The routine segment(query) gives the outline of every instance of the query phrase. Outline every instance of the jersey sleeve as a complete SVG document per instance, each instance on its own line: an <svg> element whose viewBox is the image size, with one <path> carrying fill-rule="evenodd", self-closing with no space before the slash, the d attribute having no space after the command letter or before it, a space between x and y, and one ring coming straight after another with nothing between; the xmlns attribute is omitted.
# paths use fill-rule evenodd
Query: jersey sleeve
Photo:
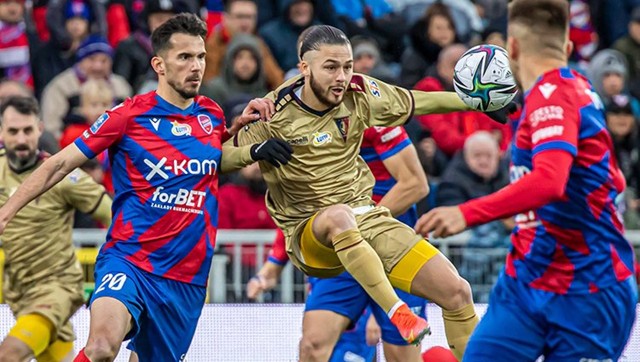
<svg viewBox="0 0 640 362"><path fill-rule="evenodd" d="M267 260L275 264L283 266L287 264L289 258L286 252L285 241L285 237L283 233L280 229L277 229L276 237L273 245L269 253Z"/></svg>
<svg viewBox="0 0 640 362"><path fill-rule="evenodd" d="M578 148L578 138L580 123L580 117L576 102L573 98L571 92L561 92L559 88L556 94L552 96L548 99L541 94L540 88L544 86L551 87L550 83L546 83L533 89L531 94L527 100L526 107L528 109L525 122L528 122L530 128L532 156L534 157L541 152L548 150L561 150L567 152L576 157Z"/></svg>
<svg viewBox="0 0 640 362"><path fill-rule="evenodd" d="M91 159L120 140L124 134L126 130L128 118L125 111L129 106L131 101L127 100L104 113L91 125L90 129L85 131L82 136L77 138L74 143L87 158Z"/></svg>
<svg viewBox="0 0 640 362"><path fill-rule="evenodd" d="M413 97L410 91L406 89L388 84L370 77L359 75L354 75L352 82L357 82L362 89L367 107L366 120L368 126L384 126L389 127L402 125L409 121L414 112L414 102Z"/></svg>
<svg viewBox="0 0 640 362"><path fill-rule="evenodd" d="M247 146L253 144L260 143L270 138L270 131L268 123L263 121L256 121L248 124L240 130L236 134L233 139L233 143L235 147Z"/></svg>
<svg viewBox="0 0 640 362"><path fill-rule="evenodd" d="M61 194L65 201L76 209L84 213L91 214L99 205L103 197L108 197L105 188L101 185L97 183L86 173L80 169L76 169L68 174L60 183L60 188Z"/></svg>
<svg viewBox="0 0 640 362"><path fill-rule="evenodd" d="M411 142L404 128L400 126L392 127L377 127L377 126L367 130L364 137L368 137L376 153L382 161L383 161L393 156L405 148L411 145Z"/></svg>

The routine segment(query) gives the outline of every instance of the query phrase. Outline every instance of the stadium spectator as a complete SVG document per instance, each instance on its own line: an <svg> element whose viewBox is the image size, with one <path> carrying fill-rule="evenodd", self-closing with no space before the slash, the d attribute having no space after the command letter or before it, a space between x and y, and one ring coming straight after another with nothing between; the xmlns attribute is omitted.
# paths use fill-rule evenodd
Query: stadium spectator
<svg viewBox="0 0 640 362"><path fill-rule="evenodd" d="M351 39L354 61L353 65L354 69L354 72L368 75L386 82L392 83L396 83L396 76L381 56L379 47L375 39L360 36L356 36Z"/></svg>
<svg viewBox="0 0 640 362"><path fill-rule="evenodd" d="M437 3L429 7L425 13L424 17L414 24L409 33L410 41L410 45L403 54L401 63L402 67L400 78L400 85L407 88L413 88L418 81L427 75L427 71L429 67L436 63L442 49L449 45L459 42L456 32L455 25L449 9L445 4Z"/></svg>
<svg viewBox="0 0 640 362"><path fill-rule="evenodd" d="M203 84L200 93L213 99L220 104L224 105L229 101L236 98L249 96L254 97L263 97L268 91L266 79L263 65L263 61L260 55L260 39L250 34L237 34L229 44L225 57L221 74L210 81Z"/></svg>
<svg viewBox="0 0 640 362"><path fill-rule="evenodd" d="M254 0L228 0L222 23L217 26L209 37L206 42L206 47L207 53L205 74L202 81L206 82L217 76L221 75L228 46L235 34L251 34L255 35L257 32L256 23L257 25L258 8ZM265 75L269 88L272 89L279 85L283 80L284 73L265 42L260 38L259 46Z"/></svg>
<svg viewBox="0 0 640 362"><path fill-rule="evenodd" d="M23 1L14 0L12 1L0 1L0 78L6 78L26 84L30 87L33 87L33 81L31 64L30 62L33 45L37 44L38 40L36 35L27 29L27 25L25 21L25 5Z"/></svg>
<svg viewBox="0 0 640 362"><path fill-rule="evenodd" d="M437 206L446 206L457 205L476 198L488 195L509 184L509 174L507 165L501 161L499 145L491 134L485 131L478 131L469 136L465 141L463 151L456 154L447 167L437 188L436 199ZM493 278L497 277L502 265L503 254L497 255L476 250L480 248L502 248L506 251L509 244L509 236L514 224L512 217L477 226L471 229L471 235L462 251L462 262L459 273L473 285L485 285L484 289L474 288L474 301L484 303L488 302L489 286L493 285Z"/></svg>
<svg viewBox="0 0 640 362"><path fill-rule="evenodd" d="M64 117L71 113L79 104L80 85L88 79L102 79L108 81L113 90L115 104L131 96L132 91L130 86L124 78L116 74L112 74L112 49L104 37L92 35L81 44L77 52L77 61L75 66L64 71L54 78L47 86L43 92L42 99L42 112L46 115L45 128L59 138L64 127Z"/></svg>
<svg viewBox="0 0 640 362"><path fill-rule="evenodd" d="M631 98L625 95L619 95L611 98L606 109L606 116L607 126L612 138L618 164L624 175L628 186L625 195L628 202L628 208L624 214L625 218L625 223L628 228L637 228L639 226L637 212L640 205L638 201L638 192L640 192L640 161L638 153L640 143L638 137L638 120L633 114L631 102Z"/></svg>
<svg viewBox="0 0 640 362"><path fill-rule="evenodd" d="M623 54L613 49L607 49L597 52L590 63L587 74L592 83L595 90L605 103L613 97L621 94L630 95L629 88L629 75L628 66L625 58ZM631 96L631 106L636 117L640 117L640 102Z"/></svg>
<svg viewBox="0 0 640 362"><path fill-rule="evenodd" d="M30 89L23 83L16 81L6 79L2 79L0 82L0 103L12 96L33 97L33 91ZM38 145L38 149L46 152L50 154L53 154L59 151L58 143L55 137L49 132L45 130L42 130Z"/></svg>
<svg viewBox="0 0 640 362"><path fill-rule="evenodd" d="M7 223L2 235L3 249L7 256L6 270L3 276L6 299L17 321L0 346L0 359L4 361L26 361L35 358L39 361L68 361L73 352L74 331L69 319L83 303L83 276L71 240L73 210L77 209L90 214L105 225L109 225L111 220L111 199L105 195L105 190L82 171L76 169L50 190L39 196L38 200L19 212L11 223ZM37 101L32 97L13 96L5 100L0 107L0 135L5 144L0 157L0 199L3 205L17 187L43 163L47 156L36 148L41 128Z"/></svg>
<svg viewBox="0 0 640 362"><path fill-rule="evenodd" d="M588 3L593 3L593 1L585 0L570 0L570 29L569 37L574 45L573 51L570 57L570 64L581 71L585 71L592 57L598 48L598 43L599 39L592 21L591 5Z"/></svg>
<svg viewBox="0 0 640 362"><path fill-rule="evenodd" d="M65 70L73 66L76 59L76 52L81 43L89 34L97 29L104 29L104 25L98 23L105 21L100 17L101 11L101 5L96 2L93 7L82 1L57 1L47 5L47 24L51 32L50 40L35 51L32 62L32 68L36 70L34 77L36 95L39 99L44 89L53 78Z"/></svg>
<svg viewBox="0 0 640 362"><path fill-rule="evenodd" d="M444 114L436 114L422 115L416 117L424 129L429 130L437 146L450 158L463 147L465 139L471 134L479 130L491 131L501 145L501 149L506 149L510 140L509 126L490 122L489 117L480 112L469 111ZM453 77L455 64L462 54L466 51L467 47L461 44L455 44L447 47L440 53L433 76L428 76L418 82L415 86L415 90L428 91L436 91L453 90Z"/></svg>
<svg viewBox="0 0 640 362"><path fill-rule="evenodd" d="M640 94L640 5L632 12L630 21L628 27L628 34L617 40L613 47L615 49L625 55L628 66L631 92L637 99Z"/></svg>
<svg viewBox="0 0 640 362"><path fill-rule="evenodd" d="M263 26L259 31L259 33L265 41L271 50L281 69L285 71L296 68L299 61L296 45L299 36L304 30L310 26L318 23L314 18L314 2L311 0L281 0L280 5L280 17L271 21Z"/></svg>
<svg viewBox="0 0 640 362"><path fill-rule="evenodd" d="M113 65L113 72L125 78L136 92L145 80L149 78L155 79L155 74L151 68L150 61L152 57L153 53L150 36L155 29L174 15L181 12L187 11L189 8L184 0L149 0L144 5L144 9L139 16L138 20L139 24L136 30L128 37L120 42L115 50Z"/></svg>

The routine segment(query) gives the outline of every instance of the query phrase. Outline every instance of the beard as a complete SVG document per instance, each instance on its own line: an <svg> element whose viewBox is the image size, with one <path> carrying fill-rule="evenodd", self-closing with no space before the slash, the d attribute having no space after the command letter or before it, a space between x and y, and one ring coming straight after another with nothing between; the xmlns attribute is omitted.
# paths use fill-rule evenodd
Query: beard
<svg viewBox="0 0 640 362"><path fill-rule="evenodd" d="M342 101L342 96L336 101L334 101L329 98L330 90L324 90L321 85L315 82L315 79L311 73L309 77L311 89L315 96L320 102L328 107L333 107L339 105Z"/></svg>
<svg viewBox="0 0 640 362"><path fill-rule="evenodd" d="M194 88L187 88L186 86L178 84L178 82L172 80L168 80L168 83L184 100L194 98L197 94L198 96L199 86ZM188 78L185 82L189 82Z"/></svg>
<svg viewBox="0 0 640 362"><path fill-rule="evenodd" d="M16 171L20 172L34 165L38 161L37 152L35 149L31 150L26 146L18 146L17 148L11 149L6 148L6 152L9 162L10 166ZM27 156L23 157L22 156L18 156L17 151L29 151Z"/></svg>

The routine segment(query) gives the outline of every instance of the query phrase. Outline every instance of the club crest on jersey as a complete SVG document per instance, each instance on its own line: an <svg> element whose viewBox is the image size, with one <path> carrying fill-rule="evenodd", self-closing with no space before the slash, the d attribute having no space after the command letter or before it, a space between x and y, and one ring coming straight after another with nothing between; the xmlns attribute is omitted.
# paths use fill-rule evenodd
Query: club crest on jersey
<svg viewBox="0 0 640 362"><path fill-rule="evenodd" d="M199 114L197 117L199 123L201 127L207 134L211 134L213 130L213 125L211 120L209 116L203 114Z"/></svg>
<svg viewBox="0 0 640 362"><path fill-rule="evenodd" d="M319 146L323 145L332 141L332 137L331 133L327 132L317 132L312 135L313 141L312 141L314 146Z"/></svg>
<svg viewBox="0 0 640 362"><path fill-rule="evenodd" d="M107 113L103 113L91 126L90 129L91 133L95 134L109 118L109 116Z"/></svg>
<svg viewBox="0 0 640 362"><path fill-rule="evenodd" d="M338 129L342 137L343 141L346 141L349 129L350 122L349 117L343 117L345 118L336 119L335 121Z"/></svg>
<svg viewBox="0 0 640 362"><path fill-rule="evenodd" d="M380 98L381 96L380 88L379 87L376 81L372 80L369 80L369 86L371 94L376 97Z"/></svg>
<svg viewBox="0 0 640 362"><path fill-rule="evenodd" d="M173 135L178 136L191 135L192 129L190 125L178 123L177 121L174 121L170 123L172 123L172 127L171 131Z"/></svg>

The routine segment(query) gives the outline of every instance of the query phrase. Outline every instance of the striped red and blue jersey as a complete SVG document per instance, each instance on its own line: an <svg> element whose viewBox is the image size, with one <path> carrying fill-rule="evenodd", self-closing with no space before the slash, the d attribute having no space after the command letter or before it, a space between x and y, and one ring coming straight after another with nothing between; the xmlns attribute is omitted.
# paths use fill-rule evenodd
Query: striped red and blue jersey
<svg viewBox="0 0 640 362"><path fill-rule="evenodd" d="M411 145L411 141L403 127L369 127L364 133L360 151L360 156L364 159L375 178L375 184L373 190L373 199L377 204L396 183L396 181L385 167L383 161L393 156L405 148ZM417 221L417 209L414 204L405 213L397 217L398 220L412 227Z"/></svg>
<svg viewBox="0 0 640 362"><path fill-rule="evenodd" d="M460 205L468 225L483 223L495 217L511 216L517 209L516 224L512 234L512 246L506 260L505 275L527 283L531 288L561 294L593 293L627 279L633 275L635 258L632 247L624 236L624 229L616 207L616 200L625 188L625 181L616 161L612 140L607 130L602 103L586 78L568 68L560 68L543 74L525 95L525 101L512 146L511 184L496 193Z"/></svg>
<svg viewBox="0 0 640 362"><path fill-rule="evenodd" d="M225 129L223 113L219 106L209 98L197 96L189 107L181 109L167 102L153 91L130 99L103 114L75 143L86 157L93 158L107 148L111 165L115 195L112 208L113 220L100 254L122 257L140 268L161 277L204 286L206 282L214 249L218 215L218 172L221 159L221 143Z"/></svg>

